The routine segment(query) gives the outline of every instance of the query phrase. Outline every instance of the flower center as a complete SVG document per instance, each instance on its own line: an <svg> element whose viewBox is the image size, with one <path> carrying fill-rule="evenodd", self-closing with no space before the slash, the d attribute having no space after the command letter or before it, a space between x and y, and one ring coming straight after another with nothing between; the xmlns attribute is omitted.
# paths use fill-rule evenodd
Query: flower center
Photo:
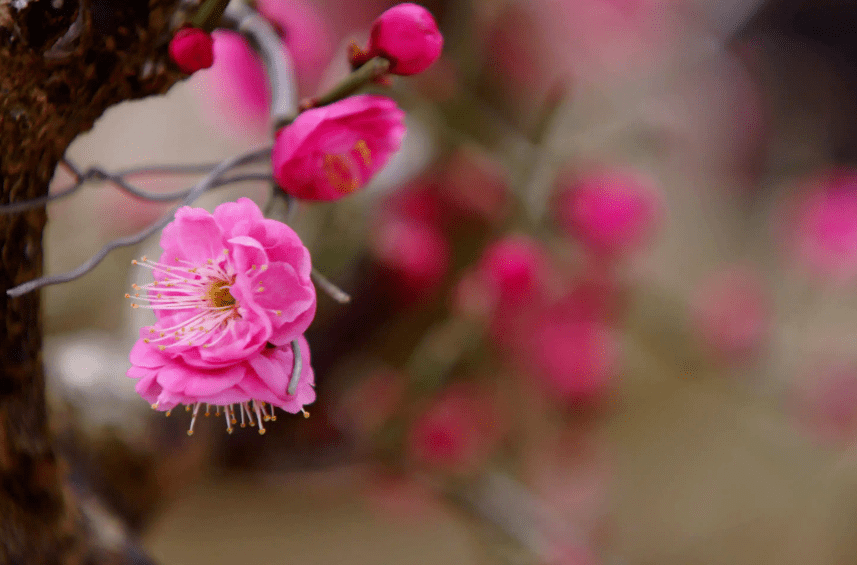
<svg viewBox="0 0 857 565"><path fill-rule="evenodd" d="M337 191L344 193L349 193L354 191L363 183L363 179L369 176L369 168L371 164L371 152L366 142L360 138L345 154L325 154L323 158L323 167L329 182Z"/></svg>
<svg viewBox="0 0 857 565"><path fill-rule="evenodd" d="M226 337L236 320L240 319L237 300L229 291L236 278L229 261L208 260L201 266L176 258L174 265L150 261L144 256L141 261L133 260L133 264L150 268L155 274L155 282L144 285L132 285L135 291L134 295L126 294L126 298L138 299L149 304L131 304L135 308L143 307L159 311L161 320L149 328L150 336L144 342L156 344L162 351L168 347L197 345L206 348L213 346ZM224 250L224 255L228 254L228 250Z"/></svg>
<svg viewBox="0 0 857 565"><path fill-rule="evenodd" d="M213 283L208 289L207 296L209 303L215 308L222 308L236 305L236 301L229 291L229 285L226 281L218 280Z"/></svg>

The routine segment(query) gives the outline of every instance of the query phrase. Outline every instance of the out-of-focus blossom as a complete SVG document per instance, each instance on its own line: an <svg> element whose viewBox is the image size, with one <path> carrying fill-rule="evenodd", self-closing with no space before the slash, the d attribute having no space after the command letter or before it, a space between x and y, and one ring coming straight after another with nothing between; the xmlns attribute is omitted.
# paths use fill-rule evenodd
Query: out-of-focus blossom
<svg viewBox="0 0 857 565"><path fill-rule="evenodd" d="M461 277L456 284L453 291L451 308L454 313L471 320L482 322L486 321L495 305L493 298L487 288L486 282L479 269L472 269L463 273Z"/></svg>
<svg viewBox="0 0 857 565"><path fill-rule="evenodd" d="M614 333L604 323L548 312L534 324L526 353L529 371L532 377L546 393L561 401L571 403L595 401L600 399L606 391L610 381L616 371L618 347Z"/></svg>
<svg viewBox="0 0 857 565"><path fill-rule="evenodd" d="M211 415L210 406L215 406L215 415L219 416L222 409L228 430L231 434L234 424L259 426L259 433L265 433L264 422L276 419L274 406L293 414L302 411L303 407L315 401L314 374L311 367L308 343L302 336L299 340L302 364L298 382L294 394L288 392L293 370L294 354L290 346L267 347L241 361L230 365L208 368L190 364L182 358L139 341L131 351L131 367L126 375L137 380L136 391L157 410L169 411L181 403L193 408L193 416L188 433L192 434L195 421L202 404L206 405L204 415Z"/></svg>
<svg viewBox="0 0 857 565"><path fill-rule="evenodd" d="M443 38L431 13L421 6L410 3L402 3L383 12L374 22L371 30L367 53L368 57L382 56L391 62L389 71L394 74L403 75L412 75L424 71L440 56L443 45Z"/></svg>
<svg viewBox="0 0 857 565"><path fill-rule="evenodd" d="M713 353L723 360L734 361L746 358L759 350L767 336L771 321L771 306L763 283L756 272L748 268L732 267L711 275L696 293L693 302L693 321L695 328L703 342Z"/></svg>
<svg viewBox="0 0 857 565"><path fill-rule="evenodd" d="M449 268L450 254L449 244L441 231L430 223L394 217L387 217L374 229L372 245L375 254L381 264L388 269L398 285L402 287L404 297L416 298L435 289L441 283Z"/></svg>
<svg viewBox="0 0 857 565"><path fill-rule="evenodd" d="M191 27L185 27L178 30L170 41L168 48L170 57L182 71L188 74L211 67L214 61L213 39L210 34L200 29Z"/></svg>
<svg viewBox="0 0 857 565"><path fill-rule="evenodd" d="M289 194L301 199L330 201L351 194L364 186L386 163L399 148L405 133L404 114L390 98L373 95L360 95L347 98L329 105L304 111L292 124L281 129L277 134L272 153L273 174L280 187Z"/></svg>
<svg viewBox="0 0 857 565"><path fill-rule="evenodd" d="M837 281L849 280L857 274L857 171L847 170L834 170L819 175L808 183L809 187L798 205L795 218L788 220L795 227L791 237L798 256L812 272Z"/></svg>
<svg viewBox="0 0 857 565"><path fill-rule="evenodd" d="M478 218L491 224L497 224L503 221L509 212L509 201L507 187L507 174L501 164L486 154L471 148L460 148L453 155L447 164L444 174L444 180L441 184L441 194L454 208L467 216Z"/></svg>
<svg viewBox="0 0 857 565"><path fill-rule="evenodd" d="M380 429L394 414L399 407L404 398L406 382L404 377L400 374L392 371L377 371L362 379L355 385L345 392L339 405L339 412L343 417L343 425L348 433L364 440L368 439Z"/></svg>
<svg viewBox="0 0 857 565"><path fill-rule="evenodd" d="M510 235L492 244L485 249L479 265L491 292L502 302L518 302L527 300L537 293L542 279L545 273L547 259L544 251L536 241L524 236Z"/></svg>
<svg viewBox="0 0 857 565"><path fill-rule="evenodd" d="M821 443L833 446L852 441L857 433L857 370L853 365L841 364L837 365L828 363L819 369L814 369L810 375L794 389L792 401L795 417L806 430Z"/></svg>
<svg viewBox="0 0 857 565"><path fill-rule="evenodd" d="M365 492L370 507L378 511L386 518L398 522L402 520L411 520L424 525L426 519L439 516L442 512L441 504L436 494L429 485L419 482L410 475L392 474L388 471L377 471L373 470L368 478L368 482Z"/></svg>
<svg viewBox="0 0 857 565"><path fill-rule="evenodd" d="M521 235L510 235L487 246L479 263L478 268L485 285L486 297L491 302L490 332L496 344L502 348L515 353L526 344L534 323L546 300L545 285L548 276L550 260L546 252L537 241Z"/></svg>
<svg viewBox="0 0 857 565"><path fill-rule="evenodd" d="M444 471L466 473L474 471L487 460L500 438L499 413L485 396L479 396L479 391L466 385L459 385L446 391L427 408L415 421L408 437L408 451L414 460L431 468Z"/></svg>
<svg viewBox="0 0 857 565"><path fill-rule="evenodd" d="M557 303L554 307L570 316L582 319L601 321L609 323L616 321L623 314L626 304L625 290L620 282L610 273L603 269L590 268L570 283Z"/></svg>
<svg viewBox="0 0 857 565"><path fill-rule="evenodd" d="M211 69L195 75L191 85L201 94L203 110L213 110L215 122L224 122L233 128L259 136L267 135L270 127L270 92L263 64L247 42L239 33L218 29L213 32L215 62ZM255 6L276 28L283 40L283 49L287 50L294 63L299 91L309 94L314 93L333 51L333 39L325 21L319 15L311 3L301 0L259 0Z"/></svg>
<svg viewBox="0 0 857 565"><path fill-rule="evenodd" d="M590 173L578 178L561 178L556 212L560 223L570 236L577 239L595 254L611 257L628 253L640 248L650 241L660 218L660 201L650 182L640 174L621 170L603 170Z"/></svg>

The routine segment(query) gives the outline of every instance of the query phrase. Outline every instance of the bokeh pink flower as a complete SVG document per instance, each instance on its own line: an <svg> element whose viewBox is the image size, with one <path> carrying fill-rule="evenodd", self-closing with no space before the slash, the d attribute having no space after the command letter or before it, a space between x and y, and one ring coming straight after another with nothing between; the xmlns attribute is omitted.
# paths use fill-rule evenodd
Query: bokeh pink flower
<svg viewBox="0 0 857 565"><path fill-rule="evenodd" d="M289 194L301 199L330 201L341 198L362 188L388 161L399 148L405 133L404 114L390 98L374 95L360 95L347 98L329 105L304 111L292 124L281 129L277 134L272 153L273 175L280 187Z"/></svg>
<svg viewBox="0 0 857 565"><path fill-rule="evenodd" d="M467 473L475 471L489 458L502 434L499 413L484 392L465 384L459 384L445 391L428 406L415 420L408 436L408 452L413 460L432 469L448 472Z"/></svg>
<svg viewBox="0 0 857 565"><path fill-rule="evenodd" d="M797 206L795 217L787 219L787 224L794 226L789 237L799 260L813 273L837 282L850 280L857 275L857 170L838 169L821 173L807 183L807 187Z"/></svg>
<svg viewBox="0 0 857 565"><path fill-rule="evenodd" d="M576 239L592 252L598 255L612 257L623 255L638 249L650 242L661 217L661 204L660 199L651 182L639 173L616 169L593 171L580 177L560 178L556 213L560 224L572 238Z"/></svg>
<svg viewBox="0 0 857 565"><path fill-rule="evenodd" d="M744 360L759 352L771 327L772 306L760 276L751 268L734 266L720 271L711 275L696 292L692 304L693 325L706 348L720 360L730 362Z"/></svg>

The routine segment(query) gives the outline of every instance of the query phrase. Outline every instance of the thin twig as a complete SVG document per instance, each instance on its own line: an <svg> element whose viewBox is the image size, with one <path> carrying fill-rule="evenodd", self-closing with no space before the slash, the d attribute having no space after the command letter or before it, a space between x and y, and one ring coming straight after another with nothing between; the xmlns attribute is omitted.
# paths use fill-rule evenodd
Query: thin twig
<svg viewBox="0 0 857 565"><path fill-rule="evenodd" d="M351 301L351 297L317 270L314 267L311 272L311 276L316 285L337 302L341 304L346 304Z"/></svg>
<svg viewBox="0 0 857 565"><path fill-rule="evenodd" d="M342 99L354 93L362 87L387 73L391 62L381 57L371 59L348 75L341 81L327 92L317 97L311 98L301 103L299 111L304 111L311 108L327 105ZM295 117L292 117L289 122L293 121Z"/></svg>
<svg viewBox="0 0 857 565"><path fill-rule="evenodd" d="M214 185L221 175L236 167L253 161L269 153L270 147L242 154L226 160L212 170L198 183L188 191L187 195L179 206L174 207L169 213L139 233L114 240L105 245L92 257L76 268L65 273L37 278L7 290L7 295L14 298L42 287L71 281L81 277L93 269L114 249L137 244L143 241L167 225L173 218L176 211L182 206L192 203L202 194Z"/></svg>
<svg viewBox="0 0 857 565"><path fill-rule="evenodd" d="M88 180L107 181L115 185L121 190L141 199L155 202L171 202L185 198L190 193L190 189L169 193L155 193L143 190L127 182L123 177L144 174L162 173L169 174L199 174L207 172L217 166L205 164L199 165L167 165L131 168L114 173L110 173L97 167L92 167L83 173L70 161L63 159L62 164L68 168L76 178L75 182L68 187L57 192L30 200L0 205L0 214L12 214L42 207L53 201L72 195L84 186ZM250 173L216 180L209 188L216 188L230 184L249 181L272 181L272 177L268 174L261 173L249 174Z"/></svg>

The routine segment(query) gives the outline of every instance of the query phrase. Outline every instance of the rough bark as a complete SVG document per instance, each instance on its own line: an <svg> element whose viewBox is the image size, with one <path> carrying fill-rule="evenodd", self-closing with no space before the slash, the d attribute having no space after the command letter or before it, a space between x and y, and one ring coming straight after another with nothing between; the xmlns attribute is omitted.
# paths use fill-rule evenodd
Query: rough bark
<svg viewBox="0 0 857 565"><path fill-rule="evenodd" d="M7 203L44 195L59 159L75 136L88 129L106 108L120 101L163 92L182 76L167 63L166 48L180 0L0 0L0 202ZM135 561L134 550L122 546L120 527L92 526L101 519L98 509L74 497L64 486L64 469L56 457L48 429L41 355L40 303L37 293L10 300L3 291L0 299L0 409L0 564L60 564ZM42 274L42 235L47 216L43 210L10 216L0 216L0 289L4 290Z"/></svg>

